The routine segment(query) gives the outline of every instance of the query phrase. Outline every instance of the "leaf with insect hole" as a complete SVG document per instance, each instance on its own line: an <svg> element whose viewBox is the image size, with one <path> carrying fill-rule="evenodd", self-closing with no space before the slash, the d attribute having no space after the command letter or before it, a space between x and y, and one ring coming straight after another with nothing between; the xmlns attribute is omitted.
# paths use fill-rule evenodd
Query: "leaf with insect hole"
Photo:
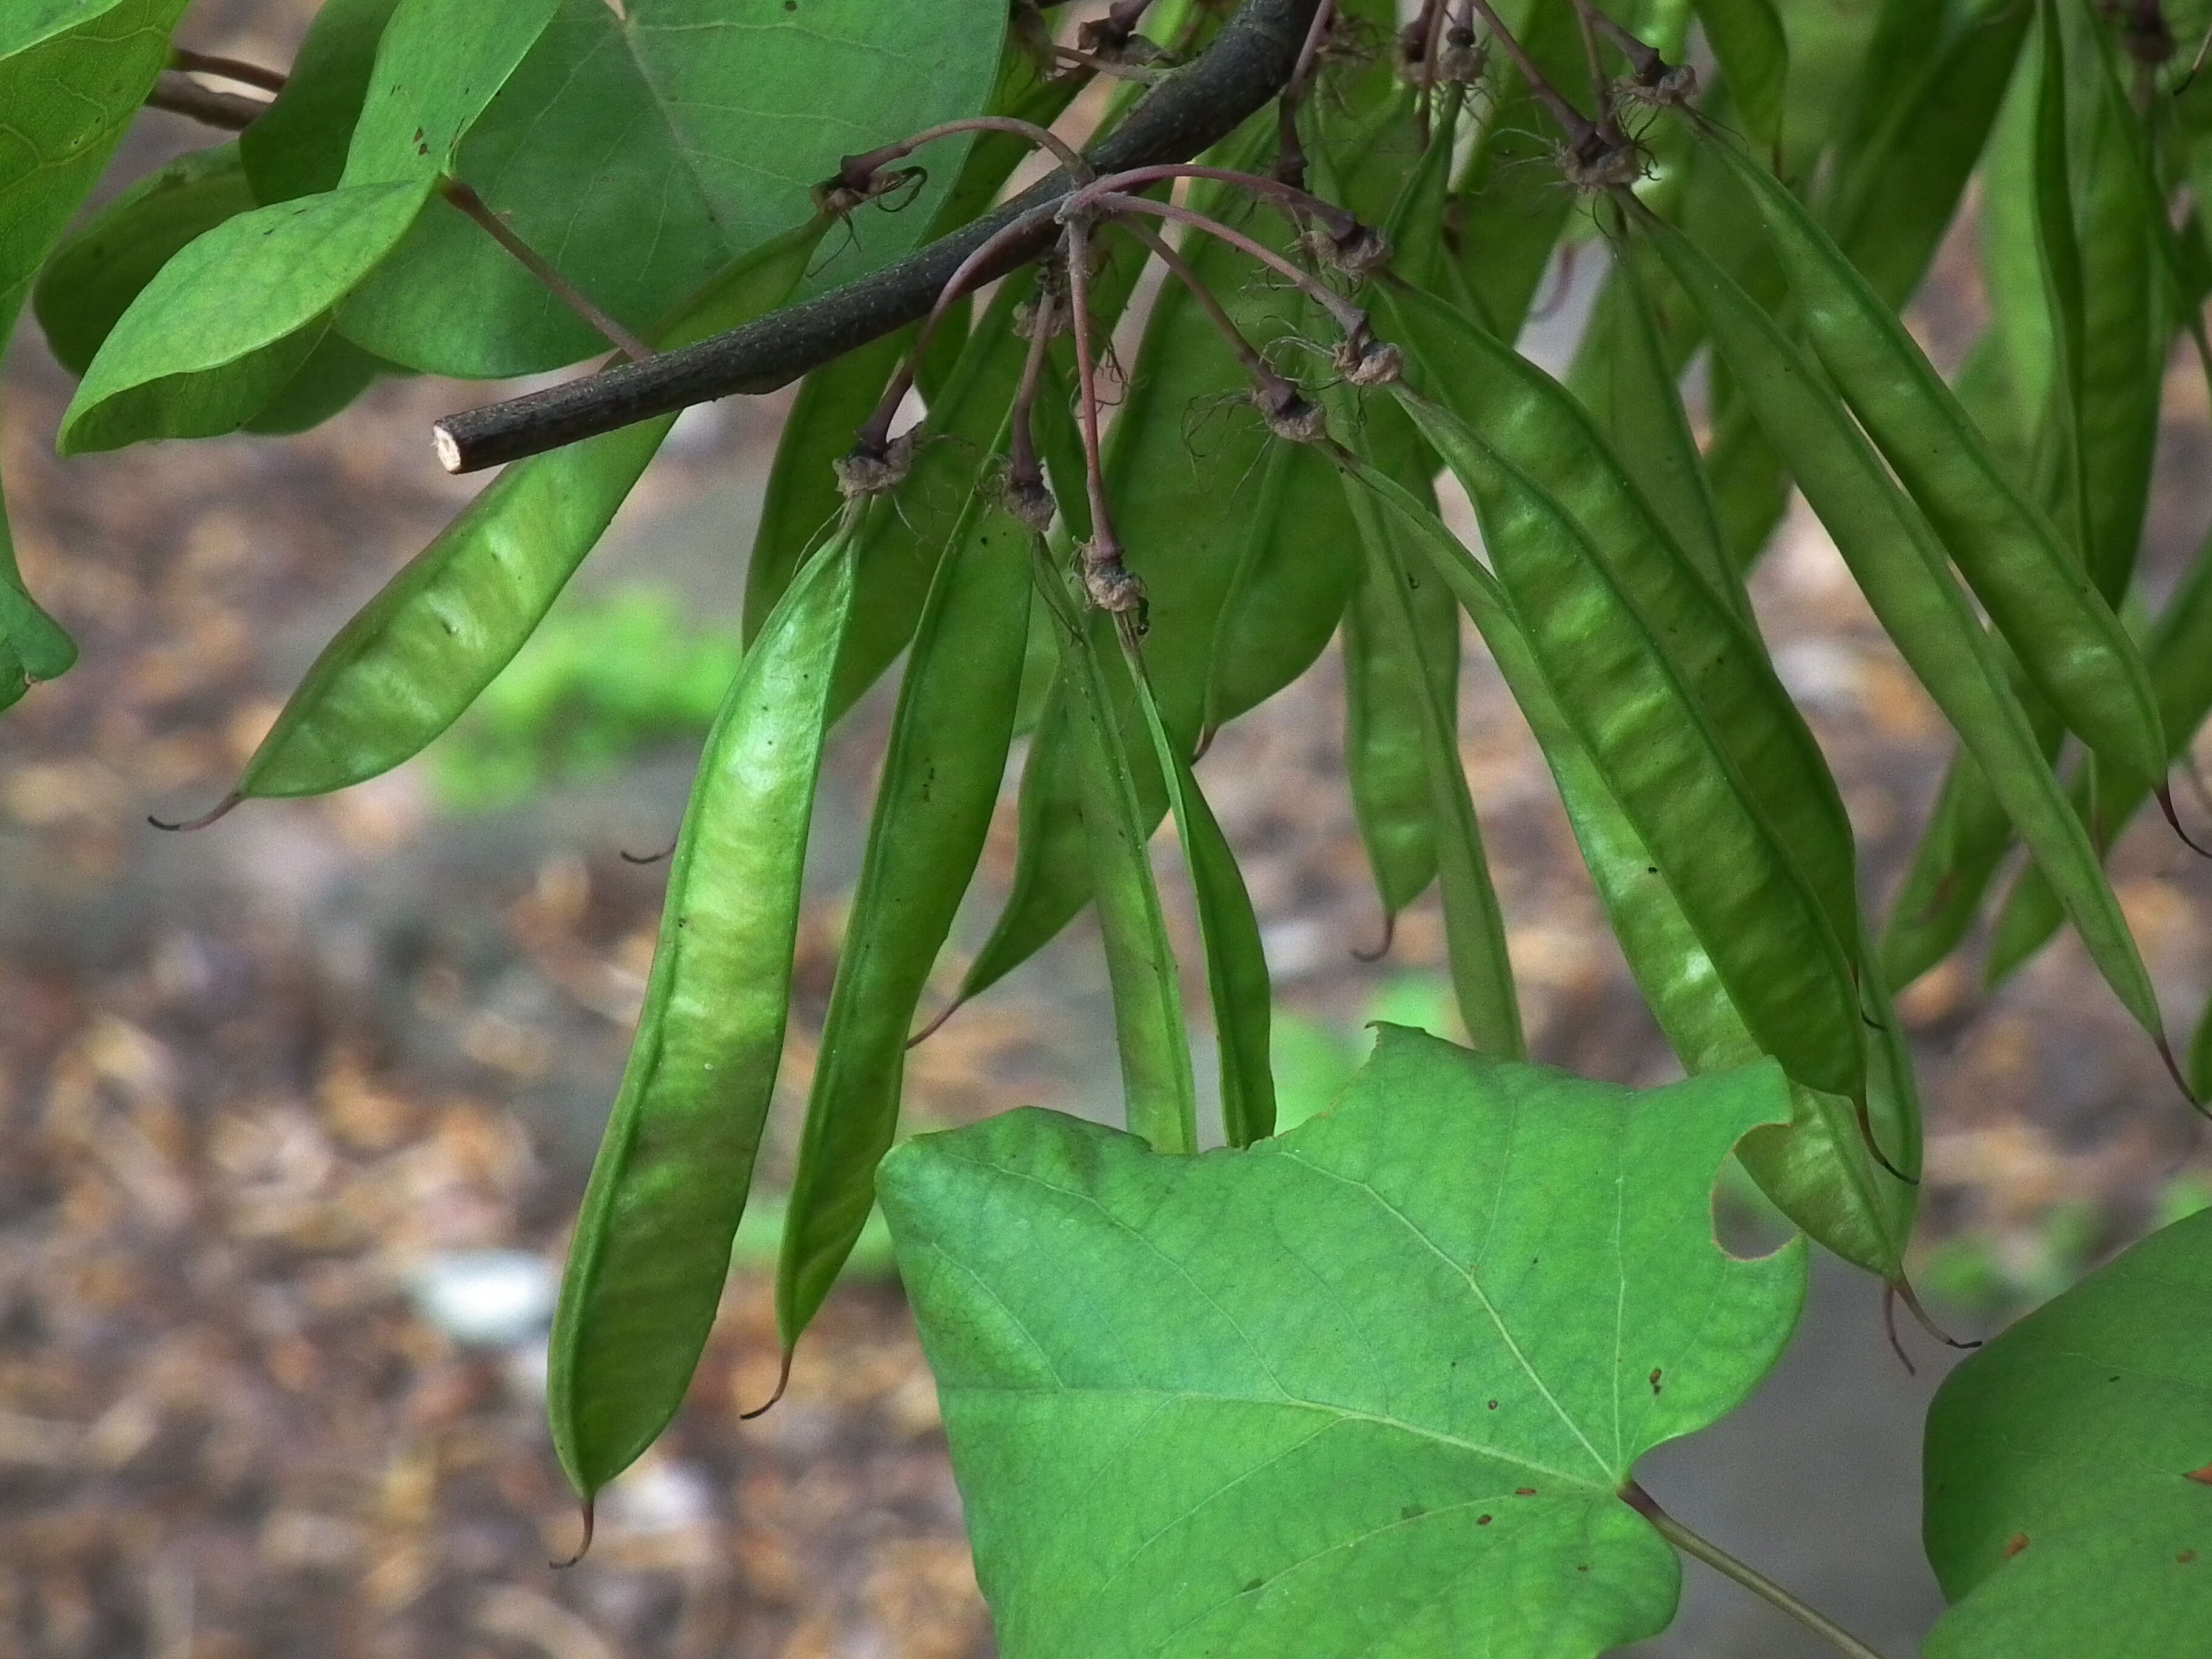
<svg viewBox="0 0 2212 1659"><path fill-rule="evenodd" d="M1673 1613L1680 1568L1657 1534L1616 1495L1645 1450L1706 1425L1743 1398L1786 1342L1803 1294L1802 1244L1757 1261L1730 1259L1713 1243L1709 1206L1716 1167L1742 1133L1790 1112L1780 1071L1769 1063L1643 1093L1479 1056L1403 1028L1383 1027L1375 1056L1331 1111L1247 1151L1160 1158L1127 1134L1030 1109L895 1149L878 1184L938 1384L982 1584L1007 1659L1484 1653L1494 1659L1589 1656L1658 1631Z"/></svg>

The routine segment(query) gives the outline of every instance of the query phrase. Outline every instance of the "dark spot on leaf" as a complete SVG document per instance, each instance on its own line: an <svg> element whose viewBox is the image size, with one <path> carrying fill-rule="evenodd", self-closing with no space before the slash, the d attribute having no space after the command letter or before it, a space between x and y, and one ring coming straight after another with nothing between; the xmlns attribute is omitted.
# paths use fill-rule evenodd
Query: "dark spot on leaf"
<svg viewBox="0 0 2212 1659"><path fill-rule="evenodd" d="M798 9L797 0L784 0L784 9L787 12L795 12Z"/></svg>
<svg viewBox="0 0 2212 1659"><path fill-rule="evenodd" d="M418 126L412 134L412 141L419 144L425 140L425 130L422 127Z"/></svg>
<svg viewBox="0 0 2212 1659"><path fill-rule="evenodd" d="M2202 1484L2212 1486L2212 1464L2208 1464L2203 1468L2187 1473L2184 1478Z"/></svg>
<svg viewBox="0 0 2212 1659"><path fill-rule="evenodd" d="M1408 1521L1417 1518L1425 1513L1424 1506L1418 1504L1409 1504L1401 1509L1401 1519Z"/></svg>
<svg viewBox="0 0 2212 1659"><path fill-rule="evenodd" d="M2026 1534L2016 1534L2005 1544L2002 1553L2005 1559L2009 1559L2017 1556L2028 1547L2030 1540Z"/></svg>
<svg viewBox="0 0 2212 1659"><path fill-rule="evenodd" d="M2185 1549L2177 1553L2176 1559L2178 1564L2186 1565L2193 1563L2197 1559L2197 1552L2192 1549Z"/></svg>
<svg viewBox="0 0 2212 1659"><path fill-rule="evenodd" d="M1499 1401L1494 1399L1487 1401L1487 1409L1493 1411L1499 1409Z"/></svg>
<svg viewBox="0 0 2212 1659"><path fill-rule="evenodd" d="M1516 1496L1530 1496L1536 1495L1536 1489L1526 1487L1516 1488Z"/></svg>
<svg viewBox="0 0 2212 1659"><path fill-rule="evenodd" d="M1579 1572L1587 1573L1590 1570L1588 1564L1578 1564L1576 1570Z"/></svg>
<svg viewBox="0 0 2212 1659"><path fill-rule="evenodd" d="M1485 1513L1478 1516L1476 1525L1480 1526L1486 1526L1492 1523L1492 1517L1490 1514Z"/></svg>
<svg viewBox="0 0 2212 1659"><path fill-rule="evenodd" d="M1264 1584L1264 1579L1256 1577L1243 1586L1240 1594L1249 1594L1261 1589Z"/></svg>
<svg viewBox="0 0 2212 1659"><path fill-rule="evenodd" d="M1657 874L1658 871L1656 866L1647 866L1647 873Z"/></svg>
<svg viewBox="0 0 2212 1659"><path fill-rule="evenodd" d="M1662 1371L1661 1368L1654 1367L1648 1378L1652 1393L1656 1396L1662 1392Z"/></svg>

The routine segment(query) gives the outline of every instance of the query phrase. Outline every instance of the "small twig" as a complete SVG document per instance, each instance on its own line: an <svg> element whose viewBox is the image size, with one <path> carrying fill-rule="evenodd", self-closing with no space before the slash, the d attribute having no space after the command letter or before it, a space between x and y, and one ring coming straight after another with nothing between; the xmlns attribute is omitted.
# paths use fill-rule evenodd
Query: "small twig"
<svg viewBox="0 0 2212 1659"><path fill-rule="evenodd" d="M1274 171L1274 178L1290 188L1304 191L1307 159L1297 130L1297 114L1312 81L1319 54L1336 21L1336 0L1324 0L1318 5L1290 79L1278 100L1278 151Z"/></svg>
<svg viewBox="0 0 2212 1659"><path fill-rule="evenodd" d="M1593 20L1591 0L1572 0L1579 34L1583 46L1592 96L1600 129L1618 131L1607 92L1609 82Z"/></svg>
<svg viewBox="0 0 2212 1659"><path fill-rule="evenodd" d="M1081 211L1090 198L1098 194L1133 192L1156 183L1183 179L1209 180L1233 185L1276 206L1295 228L1303 228L1305 216L1319 222L1339 242L1349 242L1364 228L1354 214L1286 181L1240 171L1192 163L1163 163L1127 169L1091 181L1072 194L1064 211Z"/></svg>
<svg viewBox="0 0 2212 1659"><path fill-rule="evenodd" d="M1035 209L1002 228L970 253L945 280L906 356L868 420L857 430L856 447L864 453L881 454L889 442L890 423L915 380L917 367L937 327L961 296L988 279L990 265L1005 246L1033 233L1032 220L1042 216L1048 223L1060 206L1055 203Z"/></svg>
<svg viewBox="0 0 2212 1659"><path fill-rule="evenodd" d="M1010 414L1010 435L1006 497L1008 511L1041 536L1048 530L1057 507L1047 486L1036 446L1033 418L1049 342L1058 325L1057 297L1042 284L1030 310L1030 337L1024 367Z"/></svg>
<svg viewBox="0 0 2212 1659"><path fill-rule="evenodd" d="M1146 246L1196 301L1258 388L1289 385L1267 362L1246 338L1214 293L1174 247L1148 227L1126 219L1114 221L1115 227Z"/></svg>
<svg viewBox="0 0 2212 1659"><path fill-rule="evenodd" d="M1534 60L1508 29L1488 0L1472 0L1491 33L1504 48L1531 91L1546 105L1573 144L1579 147L1599 136L1597 127L1549 82Z"/></svg>
<svg viewBox="0 0 2212 1659"><path fill-rule="evenodd" d="M198 52L186 48L172 46L168 58L170 69L216 77L274 94L281 93L287 84L287 76L283 72L238 59Z"/></svg>
<svg viewBox="0 0 2212 1659"><path fill-rule="evenodd" d="M1668 65L1662 54L1612 17L1601 7L1590 4L1588 0L1576 0L1586 28L1593 27L1604 33L1627 60L1636 77L1648 84L1657 85L1673 66Z"/></svg>
<svg viewBox="0 0 2212 1659"><path fill-rule="evenodd" d="M1670 1545L1720 1571L1852 1659L1883 1659L1878 1652L1787 1590L1671 1517L1638 1484L1632 1480L1620 1490L1621 1499L1644 1516Z"/></svg>
<svg viewBox="0 0 2212 1659"><path fill-rule="evenodd" d="M1421 76L1417 106L1418 136L1420 147L1425 150L1431 141L1434 98L1443 27L1446 0L1426 0L1420 17L1421 36Z"/></svg>
<svg viewBox="0 0 2212 1659"><path fill-rule="evenodd" d="M1144 245L1189 292L1224 338L1254 386L1254 402L1272 430L1294 441L1307 441L1309 432L1318 430L1322 419L1320 409L1304 398L1298 387L1274 369L1245 337L1210 288L1174 248L1149 228L1126 219L1115 221L1116 227Z"/></svg>
<svg viewBox="0 0 2212 1659"><path fill-rule="evenodd" d="M1012 223L1024 222L1027 234L1002 244L987 276L995 277L1042 254L1054 240L1054 210L1073 186L1061 173L895 264L815 299L787 307L694 345L515 398L449 416L435 423L442 463L453 472L475 471L548 450L695 404L736 394L766 392L925 315L952 268ZM1206 48L1152 91L1095 148L1091 165L1103 174L1152 162L1187 159L1221 139L1279 93L1290 76L1318 0L1245 0Z"/></svg>
<svg viewBox="0 0 2212 1659"><path fill-rule="evenodd" d="M1349 338L1359 341L1369 335L1368 318L1363 311L1281 254L1232 228L1180 204L1136 196L1108 193L1091 198L1086 191L1079 198L1070 198L1069 208L1080 199L1085 208L1102 214L1143 213L1198 228L1280 273L1329 313ZM1084 215L1079 213L1068 218L1071 224L1079 222Z"/></svg>
<svg viewBox="0 0 2212 1659"><path fill-rule="evenodd" d="M446 200L476 222L570 310L635 362L653 356L653 348L601 308L514 233L470 185L449 177L441 182L440 191Z"/></svg>
<svg viewBox="0 0 2212 1659"><path fill-rule="evenodd" d="M1141 614L1146 603L1143 585L1127 569L1123 552L1111 520L1104 484L1095 354L1091 338L1089 223L1085 216L1068 220L1066 234L1067 287L1078 379L1077 413L1085 459L1086 496L1090 510L1091 535L1079 550L1084 594L1092 606L1116 614L1134 611Z"/></svg>
<svg viewBox="0 0 2212 1659"><path fill-rule="evenodd" d="M146 106L183 115L212 127L231 131L243 131L270 106L267 100L210 88L179 71L166 70L159 74L143 100Z"/></svg>

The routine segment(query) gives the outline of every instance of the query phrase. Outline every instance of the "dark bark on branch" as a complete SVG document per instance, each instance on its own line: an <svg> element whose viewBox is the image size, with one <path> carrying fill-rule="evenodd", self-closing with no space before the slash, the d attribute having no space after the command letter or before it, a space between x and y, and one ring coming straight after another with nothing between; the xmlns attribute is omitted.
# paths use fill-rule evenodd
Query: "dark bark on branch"
<svg viewBox="0 0 2212 1659"><path fill-rule="evenodd" d="M180 114L219 129L232 131L242 131L270 106L267 100L210 88L179 71L163 70L144 100L146 106Z"/></svg>
<svg viewBox="0 0 2212 1659"><path fill-rule="evenodd" d="M448 416L433 428L440 459L450 472L462 473L503 464L697 404L738 393L764 393L926 314L948 276L992 234L1026 216L1029 225L986 273L997 276L1042 255L1058 234L1048 210L1072 188L1065 173L1056 173L1018 197L896 264L699 343L520 398ZM1091 165L1101 174L1152 163L1186 161L1222 138L1279 92L1291 75L1318 0L1246 0L1203 54L1159 83L1091 154Z"/></svg>

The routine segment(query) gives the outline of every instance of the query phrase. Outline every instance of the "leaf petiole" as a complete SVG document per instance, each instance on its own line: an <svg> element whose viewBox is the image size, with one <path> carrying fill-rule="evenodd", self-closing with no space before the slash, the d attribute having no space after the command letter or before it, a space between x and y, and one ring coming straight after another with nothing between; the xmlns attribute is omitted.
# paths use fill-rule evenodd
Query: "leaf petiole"
<svg viewBox="0 0 2212 1659"><path fill-rule="evenodd" d="M1645 1517L1666 1540L1678 1550L1701 1561L1750 1591L1852 1659L1884 1659L1880 1653L1781 1586L1685 1526L1665 1511L1640 1485L1632 1480L1620 1490L1621 1499Z"/></svg>
<svg viewBox="0 0 2212 1659"><path fill-rule="evenodd" d="M478 225L574 313L636 362L654 356L653 348L599 307L513 230L469 185L450 176L441 182L440 191L444 199Z"/></svg>

